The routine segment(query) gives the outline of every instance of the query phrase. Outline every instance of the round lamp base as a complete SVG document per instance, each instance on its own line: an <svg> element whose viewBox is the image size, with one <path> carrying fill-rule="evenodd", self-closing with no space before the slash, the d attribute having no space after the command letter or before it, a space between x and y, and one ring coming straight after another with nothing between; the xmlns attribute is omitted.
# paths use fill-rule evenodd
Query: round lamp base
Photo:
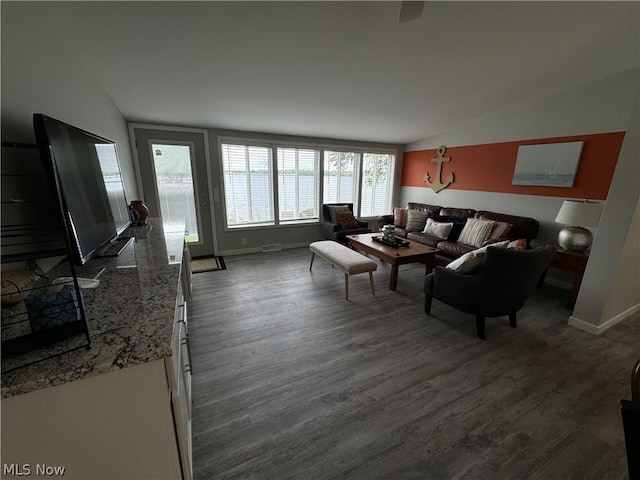
<svg viewBox="0 0 640 480"><path fill-rule="evenodd" d="M566 250L579 251L587 250L591 246L593 239L591 232L586 228L575 226L566 227L561 230L558 235L558 243L560 247Z"/></svg>

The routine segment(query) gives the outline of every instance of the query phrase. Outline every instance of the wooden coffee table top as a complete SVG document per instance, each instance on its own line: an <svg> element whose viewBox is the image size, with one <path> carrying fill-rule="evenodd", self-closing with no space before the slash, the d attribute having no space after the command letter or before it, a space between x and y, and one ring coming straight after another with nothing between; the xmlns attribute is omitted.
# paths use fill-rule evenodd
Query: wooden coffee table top
<svg viewBox="0 0 640 480"><path fill-rule="evenodd" d="M377 241L373 240L373 237L379 237L383 235L379 233L372 233L353 235L348 235L346 238L351 241L354 248L359 248L390 264L408 263L422 261L424 258L435 254L438 250L420 243L409 241L409 245L404 247L393 247Z"/></svg>
<svg viewBox="0 0 640 480"><path fill-rule="evenodd" d="M347 235L347 238L354 249L362 251L375 257L386 263L390 264L391 268L389 284L389 289L395 291L397 287L399 266L405 264L417 262L422 262L426 264L426 269L425 274L430 272L434 265L435 253L439 250L420 243L408 241L409 246L395 247L373 240L374 237L382 236L382 233L375 233L352 235Z"/></svg>

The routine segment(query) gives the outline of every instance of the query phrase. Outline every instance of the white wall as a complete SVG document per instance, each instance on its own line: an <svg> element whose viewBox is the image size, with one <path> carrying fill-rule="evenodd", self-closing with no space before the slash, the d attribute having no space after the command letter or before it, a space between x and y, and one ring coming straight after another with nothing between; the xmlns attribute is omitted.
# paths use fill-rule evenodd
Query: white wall
<svg viewBox="0 0 640 480"><path fill-rule="evenodd" d="M627 312L631 313L637 309L640 302L640 290L637 285L640 285L640 202L639 200L629 229L629 233L625 242L615 275L611 284L610 293L604 307L602 317L604 319L615 319L621 312Z"/></svg>
<svg viewBox="0 0 640 480"><path fill-rule="evenodd" d="M55 22L39 9L37 14L32 13L33 6L32 2L2 2L1 35L1 57L2 79L1 106L1 132L3 141L35 143L32 122L32 113L43 113L72 125L116 142L128 199L136 199L138 194L126 123L121 113L71 45L62 41L56 30Z"/></svg>
<svg viewBox="0 0 640 480"><path fill-rule="evenodd" d="M558 95L526 103L408 145L405 150L412 151L435 148L441 145L449 147L503 142L530 139L623 131L627 131L621 152L600 227L596 232L591 258L584 277L582 290L589 292L593 284L600 294L580 294L574 311L571 323L595 334L619 320L622 313L628 311L630 304L638 304L638 297L618 290L615 302L608 302L614 278L637 279L637 242L635 252L629 260L625 255L634 248L623 249L638 198L637 143L640 136L637 126L637 112L639 69L633 69ZM550 197L455 190L444 190L437 194L428 188L405 187L401 189L400 204L415 201L455 207L467 207L535 217L541 224L539 237L552 242L560 226L553 222L563 200L559 197ZM639 289L637 283L625 291L633 292ZM623 273L618 273L619 266L631 269Z"/></svg>
<svg viewBox="0 0 640 480"><path fill-rule="evenodd" d="M632 314L640 307L640 287L637 282L638 275L638 243L633 247L624 248L627 240L633 241L634 233L631 229L640 191L640 111L637 97L634 112L625 137L598 230L573 314L568 323L595 333L599 333L625 318L625 313ZM636 281L635 285L631 285L615 290L616 282L624 279ZM615 299L615 304L608 299Z"/></svg>

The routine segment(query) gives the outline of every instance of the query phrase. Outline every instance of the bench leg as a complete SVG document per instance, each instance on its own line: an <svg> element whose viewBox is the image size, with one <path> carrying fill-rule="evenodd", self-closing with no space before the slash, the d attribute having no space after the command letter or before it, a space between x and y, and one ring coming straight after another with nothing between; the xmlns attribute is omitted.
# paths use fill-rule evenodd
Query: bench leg
<svg viewBox="0 0 640 480"><path fill-rule="evenodd" d="M349 276L346 272L344 275L345 279L345 299L348 300L349 281Z"/></svg>
<svg viewBox="0 0 640 480"><path fill-rule="evenodd" d="M375 295L374 283L373 278L373 272L369 272L370 283L371 285L372 294Z"/></svg>
<svg viewBox="0 0 640 480"><path fill-rule="evenodd" d="M315 252L312 252L311 261L309 269L311 271L315 255Z"/></svg>

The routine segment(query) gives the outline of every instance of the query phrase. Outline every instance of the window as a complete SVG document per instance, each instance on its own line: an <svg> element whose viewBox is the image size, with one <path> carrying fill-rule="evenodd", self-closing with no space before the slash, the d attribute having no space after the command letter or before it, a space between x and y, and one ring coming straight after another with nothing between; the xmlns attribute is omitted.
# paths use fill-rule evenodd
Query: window
<svg viewBox="0 0 640 480"><path fill-rule="evenodd" d="M304 145L264 140L234 139L221 140L221 151L227 228L258 226L287 225L318 221L321 203L353 203L356 216L371 218L391 211L395 168L395 154L383 151L359 149L339 150L320 145Z"/></svg>
<svg viewBox="0 0 640 480"><path fill-rule="evenodd" d="M395 155L387 153L373 153L339 152L326 150L324 154L324 184L323 203L353 203L358 216L371 217L388 213L392 207L392 200L395 164Z"/></svg>
<svg viewBox="0 0 640 480"><path fill-rule="evenodd" d="M355 203L357 187L357 182L356 167L359 163L360 154L353 152L324 151L324 178L323 203Z"/></svg>
<svg viewBox="0 0 640 480"><path fill-rule="evenodd" d="M393 188L393 175L395 167L395 156L390 154L368 153L363 154L360 206L360 216L367 217L382 215L389 212Z"/></svg>
<svg viewBox="0 0 640 480"><path fill-rule="evenodd" d="M281 223L318 219L319 205L319 178L320 152L315 150L279 147L277 152L278 197L279 217Z"/></svg>
<svg viewBox="0 0 640 480"><path fill-rule="evenodd" d="M161 212L165 231L169 231L172 225L181 225L182 220L186 218L186 234L185 241L190 242L198 242L199 238L195 207L195 199L191 163L192 153L189 145L153 144L151 147Z"/></svg>
<svg viewBox="0 0 640 480"><path fill-rule="evenodd" d="M229 227L246 225L269 224L274 222L272 149L267 147L229 144L222 144L222 157L227 223Z"/></svg>

